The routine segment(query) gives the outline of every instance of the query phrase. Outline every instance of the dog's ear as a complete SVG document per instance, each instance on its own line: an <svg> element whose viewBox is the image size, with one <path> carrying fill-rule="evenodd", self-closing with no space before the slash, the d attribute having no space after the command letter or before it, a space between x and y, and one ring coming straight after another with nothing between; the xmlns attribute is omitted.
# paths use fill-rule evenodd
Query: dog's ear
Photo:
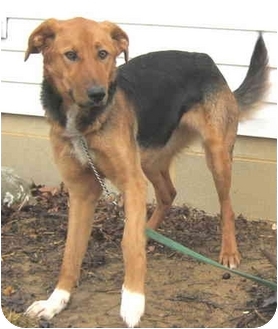
<svg viewBox="0 0 278 329"><path fill-rule="evenodd" d="M29 38L28 43L28 47L25 53L25 57L24 62L28 59L29 55L33 53L40 53L43 49L43 48L48 46L50 41L54 39L56 31L58 25L58 21L55 19L48 19L39 25L32 33Z"/></svg>
<svg viewBox="0 0 278 329"><path fill-rule="evenodd" d="M112 39L116 41L116 46L118 49L118 55L123 52L124 54L125 62L129 61L128 60L128 55L129 39L127 34L117 25L113 23L108 21L105 21L100 24L111 34Z"/></svg>

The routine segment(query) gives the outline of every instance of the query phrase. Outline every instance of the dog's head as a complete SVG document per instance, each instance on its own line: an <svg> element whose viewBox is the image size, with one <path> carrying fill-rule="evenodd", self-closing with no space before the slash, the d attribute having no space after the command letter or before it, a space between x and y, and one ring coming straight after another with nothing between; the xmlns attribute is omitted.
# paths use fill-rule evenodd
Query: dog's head
<svg viewBox="0 0 278 329"><path fill-rule="evenodd" d="M115 79L116 65L116 58L123 52L127 62L128 58L128 46L129 42L127 34L118 26L113 23L104 21L100 23L90 20L82 18L75 18L68 20L64 20L48 19L38 26L29 37L28 48L25 54L25 62L31 53L42 53L44 59L44 78L54 86L64 102L70 105L74 103L82 108L98 108L106 105L109 97L109 90Z"/></svg>

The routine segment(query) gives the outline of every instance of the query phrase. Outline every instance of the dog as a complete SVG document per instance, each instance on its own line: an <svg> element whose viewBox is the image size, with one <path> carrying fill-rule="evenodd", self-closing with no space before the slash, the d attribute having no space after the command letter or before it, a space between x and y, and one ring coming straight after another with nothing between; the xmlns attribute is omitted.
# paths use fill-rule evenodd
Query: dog
<svg viewBox="0 0 278 329"><path fill-rule="evenodd" d="M59 279L55 289L47 300L33 302L26 312L29 316L49 319L67 307L72 289L78 281L82 260L86 250L92 227L92 221L96 204L103 191L100 183L90 166L80 144L82 138L85 142L91 158L100 176L109 179L123 195L126 221L121 244L125 268L120 315L129 327L137 326L144 312L145 304L144 284L146 271L145 232L146 225L156 230L177 195L169 173L169 167L174 157L178 153L195 138L201 138L204 148L208 167L212 173L219 199L221 216L222 238L219 260L222 264L234 268L239 265L240 257L236 242L234 216L230 196L232 157L233 147L236 139L238 123L242 114L258 105L266 92L268 83L268 57L262 34L258 37L247 74L239 88L232 92L212 59L206 54L177 51L159 51L143 55L128 61L129 37L121 28L112 22L97 22L79 17L67 20L48 19L39 25L29 37L25 60L33 53L43 53L43 78L41 98L50 126L50 139L55 160L63 180L68 189L70 202L67 238ZM147 179L151 182L155 191L157 206L150 219L146 222L146 197ZM116 68L116 58L123 53L126 63Z"/></svg>

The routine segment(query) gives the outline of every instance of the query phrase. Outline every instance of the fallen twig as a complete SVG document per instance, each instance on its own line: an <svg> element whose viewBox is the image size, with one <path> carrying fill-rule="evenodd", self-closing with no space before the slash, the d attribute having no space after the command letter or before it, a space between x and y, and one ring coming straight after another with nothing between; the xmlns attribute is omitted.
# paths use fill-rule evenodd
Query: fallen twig
<svg viewBox="0 0 278 329"><path fill-rule="evenodd" d="M262 253L274 267L277 268L277 261L276 256L272 254L269 251L262 249L261 250Z"/></svg>
<svg viewBox="0 0 278 329"><path fill-rule="evenodd" d="M256 309L254 309L254 311L259 318L264 322L266 323L269 321Z"/></svg>

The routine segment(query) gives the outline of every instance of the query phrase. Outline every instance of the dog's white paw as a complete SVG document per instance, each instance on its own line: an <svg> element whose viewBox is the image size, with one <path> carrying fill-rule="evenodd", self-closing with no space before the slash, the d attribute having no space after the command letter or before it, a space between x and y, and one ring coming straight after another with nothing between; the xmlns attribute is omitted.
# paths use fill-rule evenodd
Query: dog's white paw
<svg viewBox="0 0 278 329"><path fill-rule="evenodd" d="M70 297L70 293L67 291L60 289L55 289L48 299L46 300L42 300L34 302L26 311L25 314L29 316L34 318L35 317L41 318L47 320L51 319L55 315L61 312L67 305Z"/></svg>
<svg viewBox="0 0 278 329"><path fill-rule="evenodd" d="M129 290L123 287L122 292L122 297L120 313L121 316L127 325L131 328L135 327L139 322L141 317L144 313L145 305L145 295L138 293L129 291Z"/></svg>

